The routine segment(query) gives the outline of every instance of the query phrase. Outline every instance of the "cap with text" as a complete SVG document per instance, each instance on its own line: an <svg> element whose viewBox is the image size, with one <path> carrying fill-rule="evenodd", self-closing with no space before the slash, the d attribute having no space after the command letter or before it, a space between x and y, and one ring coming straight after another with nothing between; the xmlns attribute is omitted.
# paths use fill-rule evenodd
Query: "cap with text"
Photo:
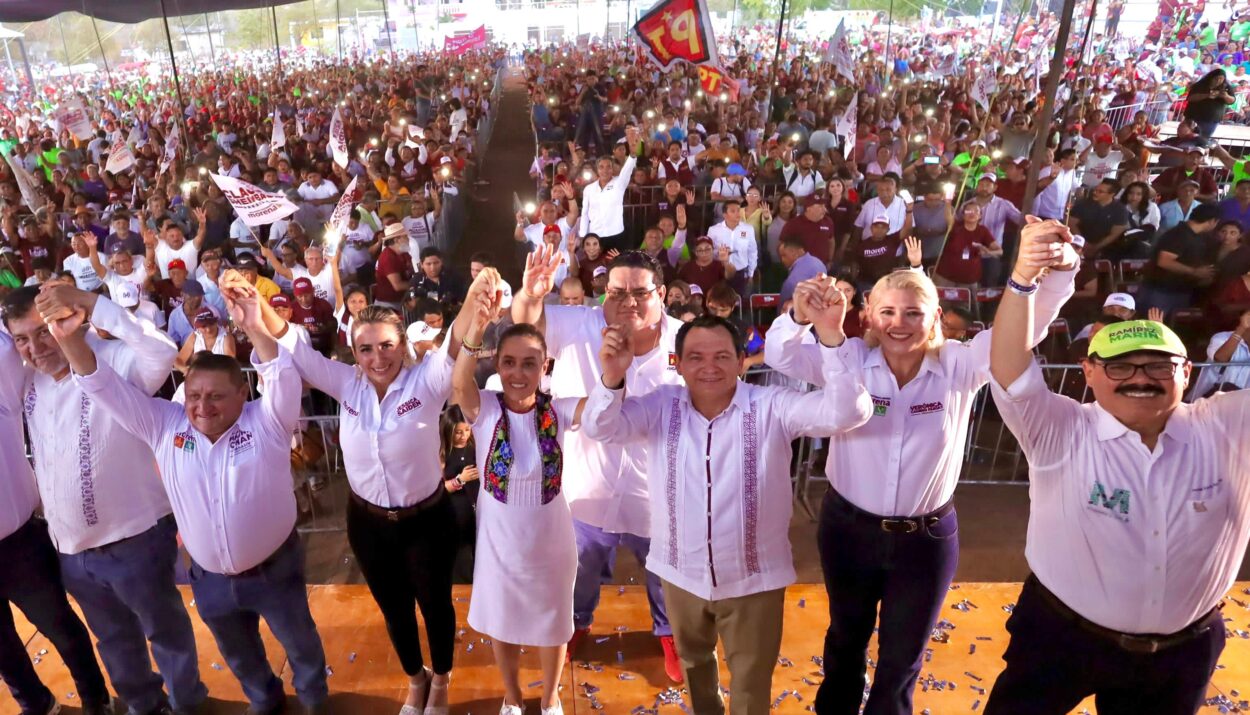
<svg viewBox="0 0 1250 715"><path fill-rule="evenodd" d="M1106 359L1118 357L1131 353L1145 351L1162 353L1187 358L1187 349L1178 336L1168 327L1160 323L1147 320L1134 320L1108 325L1093 336L1090 342L1088 355Z"/></svg>

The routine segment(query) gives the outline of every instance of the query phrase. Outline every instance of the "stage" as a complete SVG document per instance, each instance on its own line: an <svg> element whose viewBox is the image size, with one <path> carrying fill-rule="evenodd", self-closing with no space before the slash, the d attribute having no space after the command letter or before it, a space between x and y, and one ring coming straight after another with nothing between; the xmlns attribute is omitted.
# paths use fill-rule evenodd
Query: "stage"
<svg viewBox="0 0 1250 715"><path fill-rule="evenodd" d="M689 712L688 701L665 678L659 645L650 633L645 592L638 586L606 586L590 639L564 674L562 699L566 713L640 715L658 707L658 712ZM983 708L988 690L1002 664L1000 657L1008 641L1004 625L1020 586L1013 583L964 583L952 587L918 687L915 700L917 713L972 713ZM310 586L310 603L326 649L333 713L344 715L395 715L406 693L406 680L390 646L381 616L364 585ZM782 656L773 680L774 710L779 713L806 713L821 677L818 661L827 620L824 590L818 585L792 586L787 593ZM453 715L495 715L502 693L488 641L466 627L469 587L455 587L460 634L451 689ZM1207 696L1213 701L1223 695L1225 710L1215 701L1201 712L1250 712L1250 660L1250 583L1238 583L1226 598L1225 619L1231 636ZM195 626L203 679L212 695L205 715L241 714L247 706L236 681L223 664L211 636L194 611L189 588L183 588ZM65 705L74 705L73 685L55 650L14 610L18 628L43 680ZM537 713L540 681L536 655L522 656L527 712ZM263 629L271 663L291 690L282 650ZM17 708L6 689L0 689L0 715L16 714ZM1093 711L1092 700L1074 712ZM722 662L724 686L732 687Z"/></svg>

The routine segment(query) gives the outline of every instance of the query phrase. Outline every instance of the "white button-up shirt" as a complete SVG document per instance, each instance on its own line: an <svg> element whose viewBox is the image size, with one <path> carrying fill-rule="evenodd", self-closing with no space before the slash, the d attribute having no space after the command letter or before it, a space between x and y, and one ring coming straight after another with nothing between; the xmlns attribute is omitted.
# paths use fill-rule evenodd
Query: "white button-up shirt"
<svg viewBox="0 0 1250 715"><path fill-rule="evenodd" d="M289 463L291 439L299 414L302 383L288 352L281 348L277 359L266 363L253 362L266 388L260 398L246 403L237 421L214 442L193 427L182 405L149 396L119 377L106 365L100 365L93 374L74 378L80 387L107 413L116 416L123 428L151 446L184 544L194 561L209 572L231 575L251 569L268 559L290 536L295 526L297 511Z"/></svg>
<svg viewBox="0 0 1250 715"><path fill-rule="evenodd" d="M73 554L140 534L171 513L170 503L161 485L152 451L145 443L127 431L68 375L59 381L43 372L28 371L23 406L29 430L37 480L52 539L60 553ZM153 394L168 378L179 349L150 322L142 320L104 297L97 299L90 322L118 339L105 340L92 333L87 338L99 361L147 394Z"/></svg>
<svg viewBox="0 0 1250 715"><path fill-rule="evenodd" d="M625 533L646 537L650 532L650 510L647 493L647 456L644 449L628 449L587 438L581 430L567 432L565 450L566 478L563 488L574 518L612 533ZM545 306L545 336L550 354L556 357L551 384L552 397L587 397L600 381L601 371L598 356L606 323L602 307L562 306ZM682 323L665 315L662 319L659 345L646 355L636 356L627 372L626 385L631 395L643 395L665 384L684 385L676 370L675 337Z"/></svg>
<svg viewBox="0 0 1250 715"><path fill-rule="evenodd" d="M880 215L886 216L889 221L888 235L900 232L905 224L907 216L907 203L901 197L895 196L889 206L885 206L876 196L865 203L854 225L867 233L873 220Z"/></svg>
<svg viewBox="0 0 1250 715"><path fill-rule="evenodd" d="M631 156L625 161L620 173L608 182L606 186L600 186L598 179L583 188L582 202L582 212L580 222L580 235L591 233L601 236L612 236L624 232L624 195L630 181L636 162L635 157Z"/></svg>
<svg viewBox="0 0 1250 715"><path fill-rule="evenodd" d="M950 501L959 480L971 417L977 394L988 380L991 331L986 330L967 343L947 342L926 356L916 377L900 388L879 348L869 348L860 338L847 339L835 352L850 370L862 369L864 381L874 404L873 417L860 428L831 438L825 473L833 488L855 506L874 515L908 517L932 513ZM823 379L819 348L809 326L798 326L787 313L776 318L765 338L765 362L785 375L819 385ZM1055 272L1044 279L1038 293L1034 344L1040 341L1061 306L1072 295L1075 271Z"/></svg>
<svg viewBox="0 0 1250 715"><path fill-rule="evenodd" d="M582 429L590 438L627 446L644 445L648 455L649 499L654 526L646 570L701 598L712 600L732 598L782 588L796 581L788 533L793 501L790 482L791 441L800 436L827 436L856 426L869 419L873 404L855 373L845 371L832 349L825 349L825 388L818 392L801 392L778 387L764 387L738 382L730 407L710 421L694 408L684 386L666 385L640 397L624 397L628 389L609 390L598 383L588 400L582 419Z"/></svg>
<svg viewBox="0 0 1250 715"><path fill-rule="evenodd" d="M1023 215L1011 201L995 195L990 197L989 202L983 205L975 200L965 202L965 206L969 203L978 203L982 211L981 224L985 226L995 240L1001 244L1006 226L1009 221L1018 225L1023 225L1024 221Z"/></svg>
<svg viewBox="0 0 1250 715"><path fill-rule="evenodd" d="M22 401L26 375L20 357L7 333L0 332L0 539L7 538L31 518L39 502L39 494L33 471L26 457L22 420Z"/></svg>
<svg viewBox="0 0 1250 715"><path fill-rule="evenodd" d="M724 220L708 229L708 235L717 250L723 245L728 246L730 251L729 261L739 271L745 270L748 279L754 275L758 262L758 247L754 227L745 222L741 221L732 229L728 227Z"/></svg>
<svg viewBox="0 0 1250 715"><path fill-rule="evenodd" d="M1008 388L992 383L993 396L1005 423L1019 441L1030 466L1030 510L1026 550L1027 562L1040 581L1076 613L1108 629L1135 634L1170 634L1185 628L1214 608L1235 581L1250 535L1250 393L1237 391L1177 406L1152 452L1138 436L1097 404L1083 404L1050 392L1036 363Z"/></svg>
<svg viewBox="0 0 1250 715"><path fill-rule="evenodd" d="M783 176L785 183L785 190L790 191L796 198L801 199L813 194L825 187L826 183L822 175L814 169L809 174L803 174L797 163L793 163L789 166L782 165Z"/></svg>
<svg viewBox="0 0 1250 715"><path fill-rule="evenodd" d="M1061 170L1055 180L1039 192L1034 204L1034 213L1041 218L1063 219L1072 190L1077 186L1076 171L1072 170Z"/></svg>
<svg viewBox="0 0 1250 715"><path fill-rule="evenodd" d="M387 508L398 508L414 505L442 489L442 468L439 461L439 418L451 390L452 361L444 349L429 353L419 365L403 368L380 401L373 385L358 367L327 359L297 337L297 331L288 330L278 342L292 354L295 365L303 379L340 403L339 436L349 485L354 493L371 504Z"/></svg>

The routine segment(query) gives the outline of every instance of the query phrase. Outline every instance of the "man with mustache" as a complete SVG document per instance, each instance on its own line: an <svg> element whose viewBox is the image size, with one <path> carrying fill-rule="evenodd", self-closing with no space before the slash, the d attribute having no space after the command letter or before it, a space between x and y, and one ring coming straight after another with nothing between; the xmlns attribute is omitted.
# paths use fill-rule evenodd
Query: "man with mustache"
<svg viewBox="0 0 1250 715"><path fill-rule="evenodd" d="M1032 570L1007 626L1012 638L1004 656L1007 665L990 694L985 715L1065 714L1091 694L1102 713L1192 714L1198 709L1226 638L1219 605L1235 578L1250 536L1250 441L1245 439L1250 421L1250 394L1240 390L1181 404L1193 368L1182 341L1163 324L1145 319L1108 324L1091 339L1083 370L1095 403L1083 404L1050 391L1029 347L1037 282L1043 269L1022 259L1016 265L996 317L991 353L992 392L1002 417L1020 443L1030 465L1031 510L1025 554ZM1071 233L1057 222L1049 222L1054 232L1049 258L1071 253Z"/></svg>

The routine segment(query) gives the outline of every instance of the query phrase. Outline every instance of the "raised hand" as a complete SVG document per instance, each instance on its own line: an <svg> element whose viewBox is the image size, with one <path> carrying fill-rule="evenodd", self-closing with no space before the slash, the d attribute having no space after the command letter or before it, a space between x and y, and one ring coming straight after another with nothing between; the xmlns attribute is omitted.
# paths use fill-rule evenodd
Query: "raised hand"
<svg viewBox="0 0 1250 715"><path fill-rule="evenodd" d="M683 191L686 200L686 204L691 205L695 204L695 196L693 188L688 188Z"/></svg>
<svg viewBox="0 0 1250 715"><path fill-rule="evenodd" d="M85 309L81 307L75 307L67 314L57 313L63 317L52 318L44 316L44 320L53 338L59 342L73 337L81 331L85 331L87 314Z"/></svg>
<svg viewBox="0 0 1250 715"><path fill-rule="evenodd" d="M808 311L809 304L818 311L824 309L825 294L830 281L824 273L813 278L799 282L796 286L791 302L795 321L801 324L807 324L811 322L813 315Z"/></svg>
<svg viewBox="0 0 1250 715"><path fill-rule="evenodd" d="M730 261L730 251L729 246L726 244L717 248L717 260L723 263Z"/></svg>
<svg viewBox="0 0 1250 715"><path fill-rule="evenodd" d="M909 265L914 267L922 265L922 245L920 240L912 235L905 239L906 255Z"/></svg>
<svg viewBox="0 0 1250 715"><path fill-rule="evenodd" d="M499 291L483 291L478 292L472 299L472 317L467 338L472 343L481 344L481 339L487 328L499 312L499 306L501 298Z"/></svg>
<svg viewBox="0 0 1250 715"><path fill-rule="evenodd" d="M238 271L234 269L227 269L218 279L218 285L223 294L240 291L245 294L256 292L256 288Z"/></svg>
<svg viewBox="0 0 1250 715"><path fill-rule="evenodd" d="M605 256L608 261L612 261L620 255L620 251L616 249L609 249L605 254Z"/></svg>
<svg viewBox="0 0 1250 715"><path fill-rule="evenodd" d="M606 387L615 388L624 384L626 374L634 359L634 353L632 347L632 335L622 326L618 324L606 327L603 331L603 340L600 352L600 358L602 373L602 382Z"/></svg>
<svg viewBox="0 0 1250 715"><path fill-rule="evenodd" d="M251 290L244 290L232 289L223 293L229 315L235 325L249 329L262 325L261 314L259 303L259 293L250 285Z"/></svg>
<svg viewBox="0 0 1250 715"><path fill-rule="evenodd" d="M90 231L87 231L80 234L79 235L84 244L89 251L97 250L98 246L98 238L94 232Z"/></svg>
<svg viewBox="0 0 1250 715"><path fill-rule="evenodd" d="M543 244L527 255L522 282L522 290L531 298L538 300L542 299L553 290L555 273L563 258L563 254L552 246Z"/></svg>
<svg viewBox="0 0 1250 715"><path fill-rule="evenodd" d="M836 282L829 280L822 296L813 291L808 291L803 294L804 308L820 341L827 345L839 345L844 338L843 327L848 307L848 301L842 290L837 287Z"/></svg>
<svg viewBox="0 0 1250 715"><path fill-rule="evenodd" d="M1065 250L1065 244L1070 244L1071 234L1067 226L1053 220L1042 220L1034 216L1026 216L1026 224L1022 227L1019 251L1013 274L1028 282L1034 282L1045 268L1064 266L1069 255Z"/></svg>
<svg viewBox="0 0 1250 715"><path fill-rule="evenodd" d="M1165 314L1159 307L1151 307L1147 313L1147 319L1154 322L1164 323Z"/></svg>
<svg viewBox="0 0 1250 715"><path fill-rule="evenodd" d="M475 304L478 295L485 294L495 296L497 286L501 279L497 270L491 267L487 267L480 271L477 276L473 281L466 293L466 303Z"/></svg>
<svg viewBox="0 0 1250 715"><path fill-rule="evenodd" d="M78 310L85 310L90 306L94 306L95 295L77 289L73 283L66 283L56 282L43 285L35 302L35 306L44 322L50 326L55 321L65 320ZM89 298L91 303L85 302Z"/></svg>
<svg viewBox="0 0 1250 715"><path fill-rule="evenodd" d="M558 185L564 193L565 198L568 200L575 200L577 195L575 190L571 182L566 181L560 183Z"/></svg>

